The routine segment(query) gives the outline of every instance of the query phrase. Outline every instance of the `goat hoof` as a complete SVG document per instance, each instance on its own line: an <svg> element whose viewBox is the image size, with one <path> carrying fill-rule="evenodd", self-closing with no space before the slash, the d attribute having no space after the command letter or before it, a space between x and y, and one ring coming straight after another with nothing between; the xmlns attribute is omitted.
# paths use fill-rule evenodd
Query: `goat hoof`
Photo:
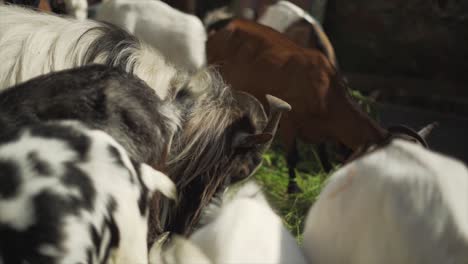
<svg viewBox="0 0 468 264"><path fill-rule="evenodd" d="M296 182L290 182L288 185L287 193L290 194L296 194L302 192L302 191L299 187Z"/></svg>

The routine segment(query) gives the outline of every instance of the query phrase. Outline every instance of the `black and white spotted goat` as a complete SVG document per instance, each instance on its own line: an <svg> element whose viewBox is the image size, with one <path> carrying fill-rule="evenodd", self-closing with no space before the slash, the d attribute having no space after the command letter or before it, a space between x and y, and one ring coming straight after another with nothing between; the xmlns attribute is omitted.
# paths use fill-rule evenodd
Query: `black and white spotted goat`
<svg viewBox="0 0 468 264"><path fill-rule="evenodd" d="M76 121L61 121L25 126L16 131L12 130L2 134L0 141L0 263L148 263L147 240L147 226L150 196L156 191L160 191L165 196L176 199L175 185L167 176L145 164L133 161L113 138L99 130L93 130Z"/></svg>

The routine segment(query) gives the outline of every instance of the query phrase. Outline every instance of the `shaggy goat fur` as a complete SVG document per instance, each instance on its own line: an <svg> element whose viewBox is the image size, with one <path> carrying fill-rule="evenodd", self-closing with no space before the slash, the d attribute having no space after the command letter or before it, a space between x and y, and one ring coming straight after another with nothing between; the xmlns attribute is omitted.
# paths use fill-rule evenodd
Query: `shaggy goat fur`
<svg viewBox="0 0 468 264"><path fill-rule="evenodd" d="M92 21L76 21L45 14L39 14L16 7L0 6L0 56L5 60L0 66L0 89L22 82L44 73L95 63L115 67L142 79L156 92L148 97L159 97L176 108L180 117L180 128L176 131L169 149L166 172L176 182L181 198L177 207L165 204L161 205L155 197L153 212L161 211L161 215L152 217L151 238L166 229L186 234L191 232L200 214L201 208L207 204L213 195L231 182L250 176L261 163L261 156L273 133L262 133L267 120L264 110L259 101L247 94L231 90L213 70L203 69L192 75L177 70L166 62L160 54L124 31L113 26ZM134 138L131 142L157 151L160 146ZM117 140L132 138L133 134L116 135ZM250 144L243 144L242 139L251 138ZM139 124L139 118L129 118L135 124ZM106 131L112 131L115 127L108 127ZM133 146L124 146L131 151Z"/></svg>
<svg viewBox="0 0 468 264"><path fill-rule="evenodd" d="M136 75L145 81L163 98L167 95L169 88L173 86L171 82L176 73L175 69L167 65L161 54L146 44L140 41L126 32L114 26L89 20L80 21L38 12L15 6L0 6L0 57L2 61L0 68L0 90L5 89L13 85L46 73L72 68L88 64L97 63L120 68L125 71Z"/></svg>

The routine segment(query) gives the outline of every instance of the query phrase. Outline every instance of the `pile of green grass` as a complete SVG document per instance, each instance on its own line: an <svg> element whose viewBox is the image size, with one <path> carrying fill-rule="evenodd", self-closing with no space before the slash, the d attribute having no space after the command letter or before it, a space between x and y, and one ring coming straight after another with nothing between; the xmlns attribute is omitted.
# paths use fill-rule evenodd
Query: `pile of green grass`
<svg viewBox="0 0 468 264"><path fill-rule="evenodd" d="M305 218L309 209L317 197L328 175L323 171L314 149L310 146L300 145L300 153L303 160L298 164L296 172L297 178L297 182L302 192L290 195L287 194L288 176L288 170L284 153L278 145L274 145L264 156L264 161L263 165L255 175L255 179L262 187L271 205L282 218L286 226L297 239L301 243Z"/></svg>

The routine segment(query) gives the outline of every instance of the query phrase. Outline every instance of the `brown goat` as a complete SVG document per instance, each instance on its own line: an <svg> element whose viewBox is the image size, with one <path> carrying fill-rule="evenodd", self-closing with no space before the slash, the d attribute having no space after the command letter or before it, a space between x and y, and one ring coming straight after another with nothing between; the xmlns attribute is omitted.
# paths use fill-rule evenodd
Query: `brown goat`
<svg viewBox="0 0 468 264"><path fill-rule="evenodd" d="M287 158L290 178L288 188L289 193L297 190L294 171L298 158L296 138L300 138L308 143L318 143L330 140L341 142L353 150L359 147L384 140L387 136L388 132L368 116L350 97L345 83L334 67L322 52L300 47L282 34L268 27L249 21L234 19L216 32L210 35L207 42L207 55L209 64L218 65L223 78L235 89L243 90L252 94L267 105L264 99L265 94L271 94L281 98L290 103L293 110L284 116L279 129L280 138L287 150Z"/></svg>

